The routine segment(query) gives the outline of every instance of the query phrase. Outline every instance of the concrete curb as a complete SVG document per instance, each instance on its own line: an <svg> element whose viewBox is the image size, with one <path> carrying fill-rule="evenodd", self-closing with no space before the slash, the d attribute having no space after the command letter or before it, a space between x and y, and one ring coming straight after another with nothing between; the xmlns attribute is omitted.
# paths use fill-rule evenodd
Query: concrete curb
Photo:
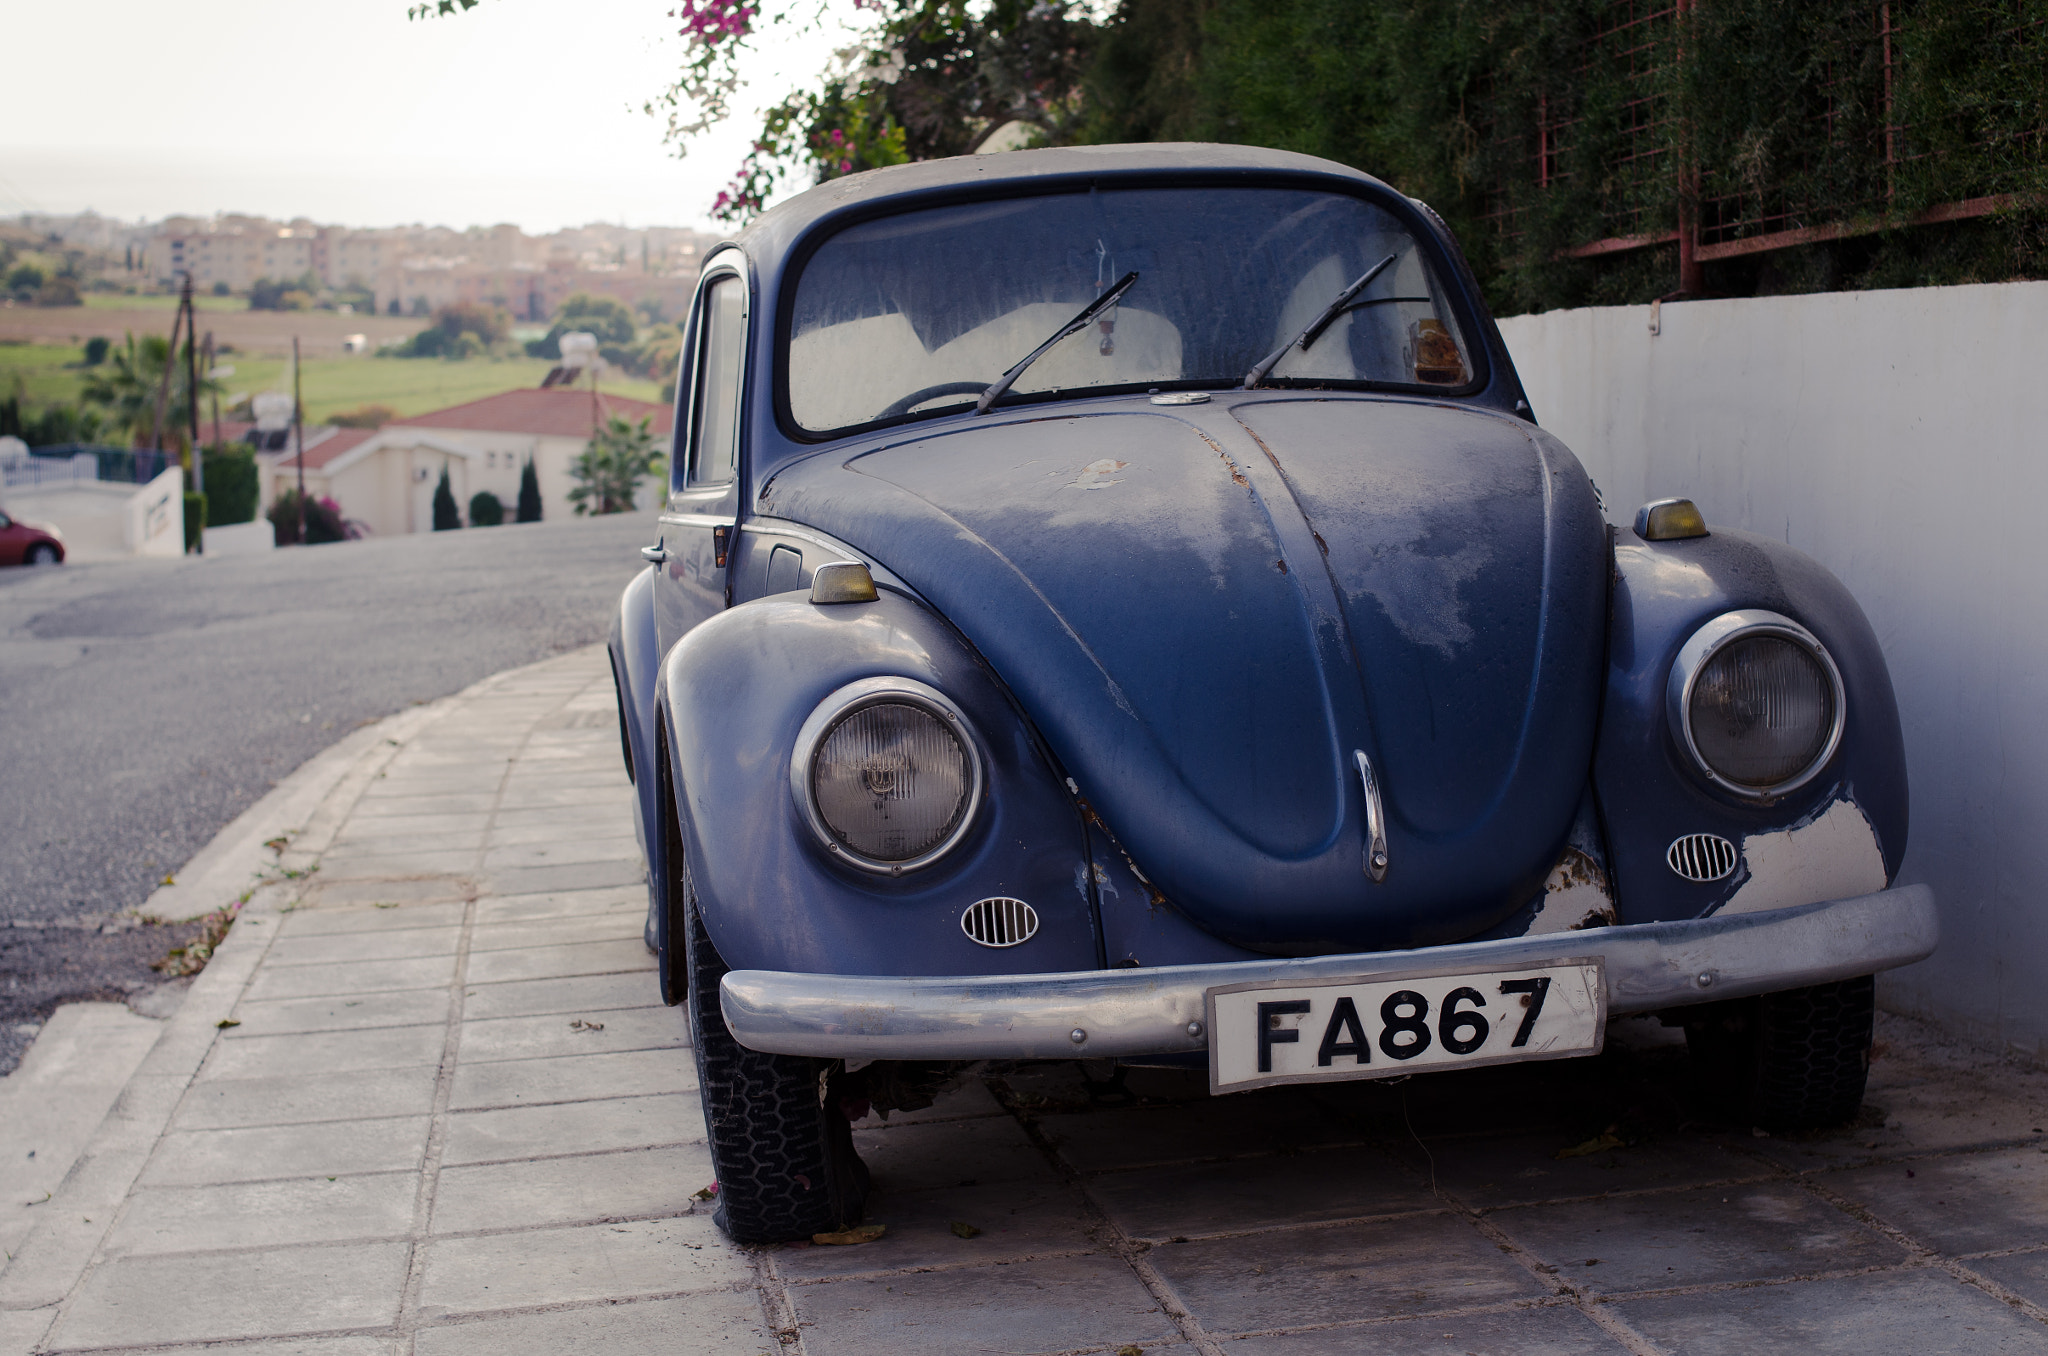
<svg viewBox="0 0 2048 1356"><path fill-rule="evenodd" d="M303 897L314 881L317 862L360 795L408 739L526 669L560 661L557 656L486 678L462 691L359 729L303 765L231 823L144 904L144 911L171 918L196 916L249 896L240 916L55 1192L43 1219L0 1273L0 1344L30 1351L48 1331L60 1305L86 1271L215 1040L219 1023L230 1014L271 944L280 911ZM264 846L281 836L290 844L280 854Z"/></svg>

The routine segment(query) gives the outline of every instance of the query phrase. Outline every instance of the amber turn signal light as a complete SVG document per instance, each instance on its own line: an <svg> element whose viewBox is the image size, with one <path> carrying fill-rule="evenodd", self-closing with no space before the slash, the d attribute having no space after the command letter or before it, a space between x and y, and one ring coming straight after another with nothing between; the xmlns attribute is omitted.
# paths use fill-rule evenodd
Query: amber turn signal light
<svg viewBox="0 0 2048 1356"><path fill-rule="evenodd" d="M879 597L869 568L858 562L835 562L818 566L814 574L810 600L815 605L873 602Z"/></svg>
<svg viewBox="0 0 2048 1356"><path fill-rule="evenodd" d="M1670 498L1650 502L1639 509L1634 526L1635 533L1646 540L1657 541L1709 536L1702 514L1691 500L1683 498Z"/></svg>

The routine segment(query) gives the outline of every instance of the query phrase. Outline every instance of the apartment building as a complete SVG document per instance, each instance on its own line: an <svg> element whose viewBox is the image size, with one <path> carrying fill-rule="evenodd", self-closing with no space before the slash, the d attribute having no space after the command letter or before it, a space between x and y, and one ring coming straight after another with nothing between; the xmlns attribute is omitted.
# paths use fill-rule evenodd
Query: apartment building
<svg viewBox="0 0 2048 1356"><path fill-rule="evenodd" d="M240 293L261 279L289 279L311 274L326 287L363 286L372 290L379 311L432 310L459 300L504 306L522 321L545 322L567 296L579 291L615 296L631 305L655 296L671 315L683 310L701 259L717 237L683 228L631 228L598 223L532 238L511 223L457 230L423 226L362 229L321 225L302 218L286 223L238 214L208 219L170 217L149 231L142 252L144 269L161 283L176 283L188 272L202 290L221 284Z"/></svg>
<svg viewBox="0 0 2048 1356"><path fill-rule="evenodd" d="M174 218L164 223L146 246L145 258L149 271L161 282L176 282L188 273L202 290L220 283L235 291L245 290L260 279L298 278L314 269L317 228L298 229L250 219L222 218L210 223Z"/></svg>

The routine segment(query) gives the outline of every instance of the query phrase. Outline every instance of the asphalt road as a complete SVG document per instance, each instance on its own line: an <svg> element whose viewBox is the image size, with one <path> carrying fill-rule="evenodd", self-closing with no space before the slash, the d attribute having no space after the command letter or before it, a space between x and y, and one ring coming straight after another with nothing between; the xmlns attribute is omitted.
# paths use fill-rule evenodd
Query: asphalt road
<svg viewBox="0 0 2048 1356"><path fill-rule="evenodd" d="M606 518L381 539L243 556L0 570L0 1073L14 1066L21 1024L37 1021L59 1002L114 997L156 980L146 963L177 942L154 929L103 935L99 926L141 905L156 886L287 773L359 725L458 690L495 672L603 639L618 592L640 566L635 550L654 538L652 512Z"/></svg>

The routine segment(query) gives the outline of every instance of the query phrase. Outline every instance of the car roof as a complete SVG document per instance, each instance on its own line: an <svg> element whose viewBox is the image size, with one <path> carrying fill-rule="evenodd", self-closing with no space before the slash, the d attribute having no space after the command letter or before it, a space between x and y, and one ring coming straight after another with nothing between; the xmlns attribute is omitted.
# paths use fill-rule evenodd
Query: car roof
<svg viewBox="0 0 2048 1356"><path fill-rule="evenodd" d="M1396 192L1364 172L1318 157L1261 147L1192 143L1146 143L1049 148L943 158L881 168L836 178L789 199L754 219L738 238L758 273L774 277L786 257L818 226L834 218L911 205L913 200L1019 189L1027 191L1081 186L1106 175L1123 180L1200 178L1210 180L1241 175L1248 179L1321 178Z"/></svg>

